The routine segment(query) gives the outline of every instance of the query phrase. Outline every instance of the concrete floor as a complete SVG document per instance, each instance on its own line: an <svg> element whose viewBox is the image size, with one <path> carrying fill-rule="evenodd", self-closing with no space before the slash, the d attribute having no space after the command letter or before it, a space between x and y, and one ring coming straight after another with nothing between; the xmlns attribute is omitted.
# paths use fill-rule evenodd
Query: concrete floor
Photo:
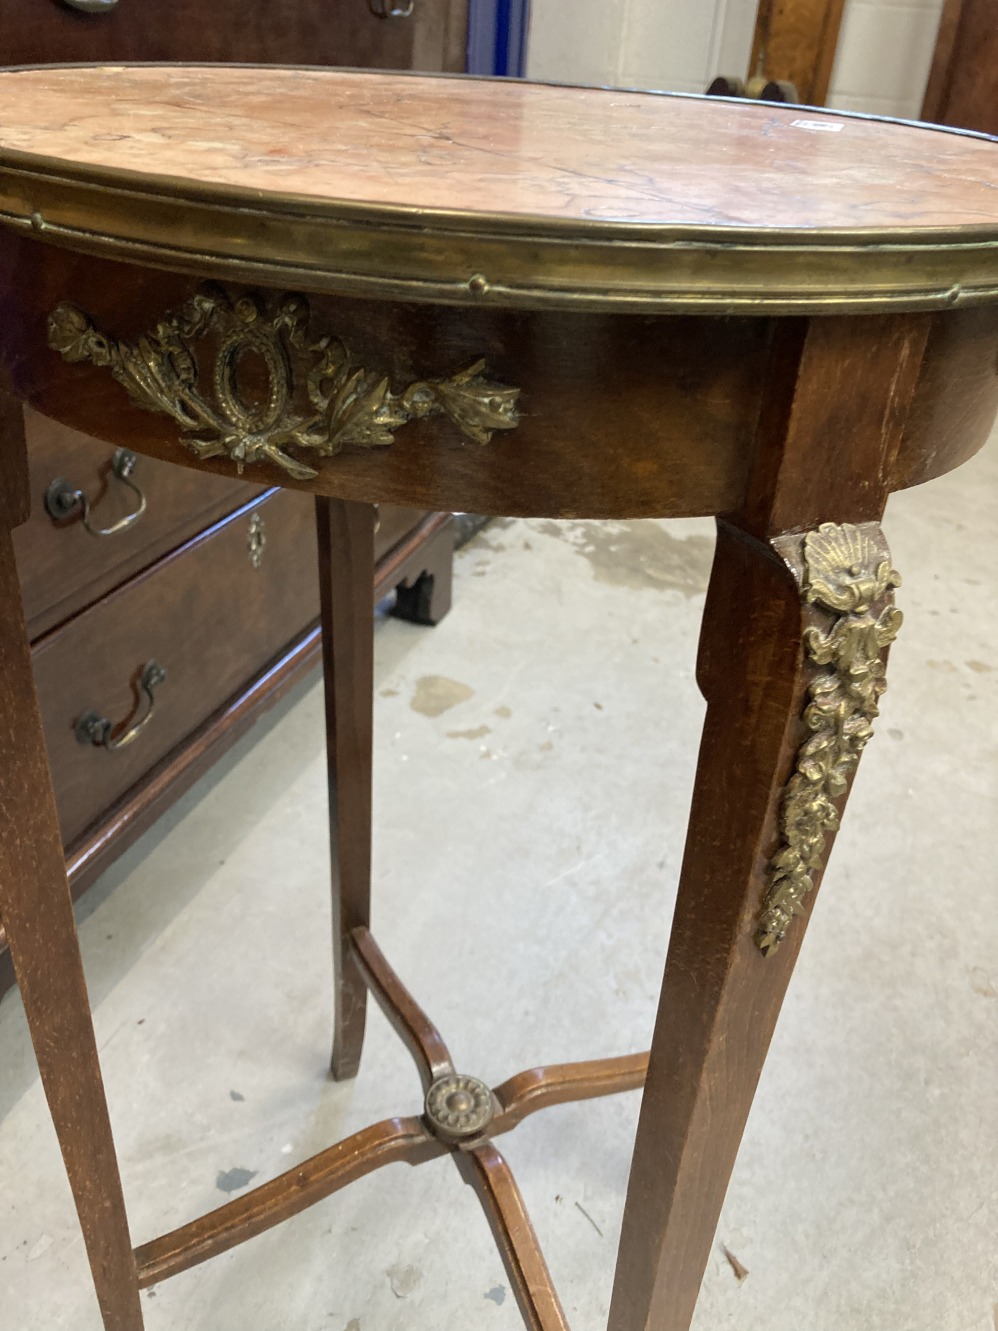
<svg viewBox="0 0 998 1331"><path fill-rule="evenodd" d="M951 477L892 500L887 521L907 620L894 654L878 737L866 755L745 1136L698 1309L695 1331L995 1331L998 1294L998 918L992 837L998 779L997 446ZM389 957L442 1027L462 1069L496 1082L527 1065L638 1050L648 1040L666 943L702 710L692 671L712 541L710 523L561 524L495 523L460 554L454 612L436 631L385 620L377 628L376 931ZM330 1004L321 700L314 686L283 707L106 876L84 902L81 935L136 1242L193 1217L377 1118L421 1107L414 1071L380 1015L373 1015L360 1079L340 1086L326 1080ZM245 1247L143 1295L149 1331L511 1331L521 1324L477 1203L446 1159L414 1170L394 1165ZM15 994L0 1007L0 1320L3 1331L95 1331L99 1326L80 1240ZM604 1326L638 1095L538 1114L507 1145L575 1331ZM749 1272L739 1281L721 1245Z"/></svg>

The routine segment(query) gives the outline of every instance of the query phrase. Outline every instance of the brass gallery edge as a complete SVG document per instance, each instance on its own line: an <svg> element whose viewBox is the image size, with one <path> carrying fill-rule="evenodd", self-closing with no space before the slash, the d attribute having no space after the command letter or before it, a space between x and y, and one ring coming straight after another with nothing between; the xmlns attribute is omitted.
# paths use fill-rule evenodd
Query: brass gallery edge
<svg viewBox="0 0 998 1331"><path fill-rule="evenodd" d="M183 441L201 458L223 455L233 460L241 473L244 464L270 460L297 480L311 479L317 472L287 449L331 457L348 445L367 448L392 445L396 429L414 419L444 415L473 442L488 444L494 431L516 428L518 390L485 379L483 360L445 379L416 381L395 394L385 373L355 364L346 345L335 334L311 332L311 313L307 298L292 293L274 297L250 292L232 298L219 285L205 284L181 309L167 313L152 331L129 343L99 331L86 313L70 303L59 304L48 319L48 344L68 362L88 362L108 369L138 407L172 417L186 435ZM265 391L251 398L239 386L239 365L249 355L262 362Z"/></svg>
<svg viewBox="0 0 998 1331"><path fill-rule="evenodd" d="M845 793L878 714L878 699L886 688L885 667L879 654L895 639L903 618L892 602L891 590L901 584L878 525L825 524L804 536L804 601L833 616L827 629L811 625L804 632L804 648L812 664L824 668L811 680L803 718L808 735L797 751L794 772L784 790L780 814L781 845L770 864L768 884L755 942L767 956L777 949L823 866L826 833L837 830L840 817L833 801Z"/></svg>
<svg viewBox="0 0 998 1331"><path fill-rule="evenodd" d="M943 309L998 301L998 233L993 222L978 227L821 230L763 227L676 226L493 216L392 206L309 200L230 185L211 185L47 158L8 149L0 154L0 227L51 240L74 251L236 283L293 284L314 291L486 307L717 314L835 313Z"/></svg>

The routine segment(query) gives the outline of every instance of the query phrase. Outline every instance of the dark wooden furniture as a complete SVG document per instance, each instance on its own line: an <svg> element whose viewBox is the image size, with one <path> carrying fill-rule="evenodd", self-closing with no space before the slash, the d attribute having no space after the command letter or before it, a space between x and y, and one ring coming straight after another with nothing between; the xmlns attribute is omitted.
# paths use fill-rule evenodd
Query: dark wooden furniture
<svg viewBox="0 0 998 1331"><path fill-rule="evenodd" d="M448 1152L486 1209L528 1327L561 1331L567 1324L496 1136L544 1105L635 1088L647 1074L610 1314L611 1331L686 1331L753 1093L858 761L873 729L889 645L899 630L895 574L879 520L889 493L953 469L983 444L998 410L998 151L982 138L790 107L508 83L305 71L164 68L0 74L0 290L5 291L0 350L17 394L46 416L210 478L248 477L315 496L323 603L337 986L334 1076L357 1072L370 991L414 1057L427 1093L424 1117L387 1118L211 1213L133 1248L124 1209L52 802L9 536L28 511L25 452L5 438L0 496L0 810L0 899L42 1076L70 1175L107 1331L141 1331L140 1290L253 1236L388 1161L418 1163ZM442 1038L389 967L369 932L372 503L561 517L718 514L718 542L702 628L697 677L708 704L684 859L651 1055L531 1070L494 1089L455 1071ZM116 140L98 132L115 106Z"/></svg>
<svg viewBox="0 0 998 1331"><path fill-rule="evenodd" d="M33 514L14 539L71 885L76 896L272 704L320 662L319 586L315 574L292 580L301 541L313 549L310 501L230 478L202 482L143 457L123 480L115 474L116 449L28 411L26 421ZM84 11L65 0L0 0L0 60L9 65L91 60L210 60L324 64L462 71L464 64L467 0L420 0L407 17L385 18L366 0L213 0L208 23L200 0L164 0L156 5L121 3ZM424 623L437 622L449 605L453 528L446 515L386 504L379 512L374 595L383 596L400 583L398 610ZM77 733L79 720L94 712L117 723L113 744L150 710L140 679L150 659L165 668L167 678L153 690L154 714L135 741L112 752ZM0 925L0 995L14 982ZM94 505L85 526L77 491Z"/></svg>
<svg viewBox="0 0 998 1331"><path fill-rule="evenodd" d="M713 80L707 90L712 95L741 96L777 102L797 102L809 105L823 105L828 92L844 9L844 0L759 0L747 78L722 75Z"/></svg>
<svg viewBox="0 0 998 1331"><path fill-rule="evenodd" d="M47 64L56 61L105 61L137 60L240 61L273 64L347 65L389 69L464 70L467 34L467 0L417 0L411 5L383 0L211 0L210 18L202 0L162 0L154 6L110 0L103 4L77 0L0 0L0 59L8 65Z"/></svg>
<svg viewBox="0 0 998 1331"><path fill-rule="evenodd" d="M998 0L945 0L933 59L920 118L928 121L998 135Z"/></svg>
<svg viewBox="0 0 998 1331"><path fill-rule="evenodd" d="M760 0L750 60L750 72L753 77L790 83L796 90L796 100L809 105L823 105L828 92L842 19L845 0Z"/></svg>

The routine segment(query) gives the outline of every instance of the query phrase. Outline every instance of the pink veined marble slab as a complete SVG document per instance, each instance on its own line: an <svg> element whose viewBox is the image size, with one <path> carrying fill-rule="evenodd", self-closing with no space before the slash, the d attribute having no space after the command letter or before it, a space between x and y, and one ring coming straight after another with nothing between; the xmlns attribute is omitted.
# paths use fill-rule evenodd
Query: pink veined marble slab
<svg viewBox="0 0 998 1331"><path fill-rule="evenodd" d="M92 166L264 192L417 209L554 219L579 224L606 222L693 226L850 230L998 227L998 150L992 141L927 128L833 114L806 108L503 81L237 66L60 67L0 72L0 165L10 149Z"/></svg>

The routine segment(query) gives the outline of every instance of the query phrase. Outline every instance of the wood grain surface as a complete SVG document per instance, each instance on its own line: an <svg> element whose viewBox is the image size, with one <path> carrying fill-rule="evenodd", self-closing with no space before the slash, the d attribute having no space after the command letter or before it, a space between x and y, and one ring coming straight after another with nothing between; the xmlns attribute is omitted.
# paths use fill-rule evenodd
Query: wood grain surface
<svg viewBox="0 0 998 1331"><path fill-rule="evenodd" d="M66 362L47 345L47 318L60 301L76 302L109 338L137 340L215 271L194 249L223 212L233 241L273 260L282 236L259 221L276 198L291 221L344 199L359 209L388 208L411 256L429 247L434 217L466 230L543 221L553 245L528 263L543 271L570 230L576 266L564 269L566 307L552 311L511 290L507 309L486 309L430 283L390 300L356 299L332 270L347 212L325 234L307 290L319 328L344 339L354 360L394 386L453 374L482 358L494 380L521 389L516 428L472 445L448 419L410 421L384 447L347 447L293 486L317 494L327 624L336 617L334 638L369 637L372 502L558 516L719 515L719 539L704 616L697 672L707 711L678 898L626 1205L610 1331L687 1331L733 1162L812 902L776 957L764 957L755 939L788 780L807 730L805 703L816 672L803 647L819 618L805 580L802 532L823 522L876 524L891 489L942 473L980 446L998 404L998 305L955 311L970 275L994 296L998 208L995 146L980 139L796 109L606 91L290 71L144 70L0 74L0 133L11 168L0 192L23 235L0 249L0 289L7 289L0 348L18 394L61 422L166 459L231 477L236 460L196 461L171 418L140 410L98 364ZM345 868L335 946L348 953L338 1072L349 1076L359 1053L360 981L388 1008L427 1081L448 1057L441 1038L367 937L367 846L340 828L353 782L353 829L368 834L370 660L338 658L327 652L333 854ZM861 251L882 255L902 232L949 251L948 285L932 287L916 265L914 303L882 314L876 276L867 303L826 316L774 316L761 286L744 283L737 311L723 257L746 226L766 236L751 243L778 254L774 275L805 291L835 259L830 240L815 267L794 267L814 234L838 230L847 268ZM718 301L710 317L571 305L587 281L579 256L606 231L605 264L667 235L677 254L681 227L699 227L710 251L690 291L715 267ZM511 1175L490 1143L469 1139L458 1163L488 1210L525 1322L535 1331L562 1331L565 1321ZM351 1173L382 1138L329 1154L259 1195L139 1251L144 1280L280 1217L299 1184L323 1196ZM131 251L132 264L97 261L81 221L99 226L114 214L116 190L141 197L128 168L152 166L141 196L152 212L201 195L203 211L179 212L173 250ZM526 1073L498 1088L500 1130L572 1085L585 1096L633 1084L644 1068L628 1059L612 1067ZM138 1320L120 1209L102 1225L81 1205L97 1256L114 1264L104 1283L107 1331L136 1331ZM31 839L62 918L62 956L77 969L50 797ZM13 861L0 900L23 949L24 868ZM357 272L396 278L399 250L360 245ZM86 1188L101 1174L63 1106L63 1130ZM0 635L14 662L0 677L8 693L25 677L22 628ZM62 232L31 212L37 192L62 211ZM62 154L62 165L27 169L17 150ZM102 1130L99 1078L90 1066L91 1119ZM464 260L442 245L448 281ZM390 1123L385 1139L390 1151L410 1127ZM288 481L262 467L246 479ZM982 270L965 266L972 239ZM74 979L61 1001L83 1001ZM89 174L89 196L69 188ZM36 759L33 789L47 791ZM36 995L34 1020L50 1019ZM356 564L337 558L353 543Z"/></svg>
<svg viewBox="0 0 998 1331"><path fill-rule="evenodd" d="M417 379L443 377L484 358L490 377L521 389L519 424L483 445L470 442L445 418L417 420L399 428L390 447L349 447L320 464L316 479L297 482L269 462L245 467L244 478L364 502L410 504L431 509L513 515L612 517L708 515L736 510L745 499L754 427L771 361L774 330L787 321L757 317L717 318L491 310L314 296L311 301L315 329L342 337L356 363L387 375L395 390ZM142 453L232 478L236 464L227 458L194 459L170 417L138 408L104 368L83 362L68 364L46 345L47 314L64 298L88 311L101 330L133 341L197 291L195 279L95 259L25 239L0 247L0 282L7 264L11 302L0 328L18 393L45 415ZM912 411L891 468L890 489L920 483L964 461L984 443L998 404L998 305L931 314L930 338ZM842 425L835 394L828 395L830 447ZM847 401L847 384L836 390Z"/></svg>
<svg viewBox="0 0 998 1331"><path fill-rule="evenodd" d="M995 0L945 0L935 50L920 116L923 120L979 131L994 135L998 134L998 5Z"/></svg>
<svg viewBox="0 0 998 1331"><path fill-rule="evenodd" d="M253 59L262 63L291 64L306 60L313 64L379 68L464 70L468 0L419 0L409 20L387 21L375 15L367 0L296 0L292 3L248 3L244 0L211 0L208 22L204 0L159 0L120 4L105 11L85 13L73 9L59 0L0 0L0 60L9 65L78 61L158 60L225 61Z"/></svg>
<svg viewBox="0 0 998 1331"><path fill-rule="evenodd" d="M320 599L309 506L293 494L278 492L237 509L82 613L56 628L34 646L33 667L45 725L47 749L58 791L63 844L71 845L98 816L243 685L246 659L267 662L315 617ZM126 718L146 710L136 685L142 666L153 658L167 670L166 681L155 690L155 715L136 742L115 752L78 742L73 726L91 708L112 721L118 734ZM271 576L250 564L248 540L253 516L263 521L266 541L263 557ZM373 564L367 580L367 599L370 603Z"/></svg>
<svg viewBox="0 0 998 1331"><path fill-rule="evenodd" d="M92 505L91 521L99 527L115 522L135 509L139 500L112 475L113 446L65 428L29 409L26 418L32 511L27 522L13 533L25 612L32 641L100 597L221 516L255 497L260 491L236 479L202 478L140 457L132 477L147 499L147 510L133 527L98 540L84 529L79 509L66 519L56 520L46 511L44 497L50 484L59 477L86 494Z"/></svg>
<svg viewBox="0 0 998 1331"><path fill-rule="evenodd" d="M321 656L321 627L311 617L305 629L263 666L257 674L191 731L159 761L152 764L121 798L99 810L96 818L66 848L66 867L74 899L81 895L122 851L130 845L233 744L248 731L260 714L275 705L312 672ZM448 514L429 514L413 527L414 511L380 506L381 522L376 533L373 602L379 602L397 586L404 602L409 597L421 613L414 616L396 609L394 614L423 623L438 623L450 607L454 535L454 521ZM0 919L0 997L15 981L4 928ZM313 506L304 495L298 502L310 513Z"/></svg>
<svg viewBox="0 0 998 1331"><path fill-rule="evenodd" d="M750 74L793 83L801 103L818 107L824 103L834 62L844 8L844 0L760 0L749 66Z"/></svg>
<svg viewBox="0 0 998 1331"><path fill-rule="evenodd" d="M338 1079L353 1077L358 1070L366 1022L366 990L348 943L350 930L370 923L372 819L373 671L374 615L370 587L374 576L374 507L318 497L315 502L315 526L321 606L332 905L332 949L335 980L332 1073Z"/></svg>
<svg viewBox="0 0 998 1331"><path fill-rule="evenodd" d="M707 705L683 863L625 1209L608 1331L688 1331L736 1153L815 896L814 892L777 955L764 957L754 939L768 866L779 842L776 822L785 783L806 728L803 716L806 690L815 673L801 646L813 612L802 594L796 531L813 527L815 503L841 520L877 522L887 498L891 461L900 444L928 331L926 321L908 317L786 323L780 330L754 444L752 478L743 510L721 521L699 643L697 680ZM844 779L834 802L841 816L852 780Z"/></svg>
<svg viewBox="0 0 998 1331"><path fill-rule="evenodd" d="M141 1331L142 1321L135 1265L67 880L19 591L9 525L23 515L26 493L17 482L25 477L19 441L0 435L4 499L0 501L0 734L0 809L4 813L0 846L0 912L21 993L39 1071L76 1205L106 1331Z"/></svg>

